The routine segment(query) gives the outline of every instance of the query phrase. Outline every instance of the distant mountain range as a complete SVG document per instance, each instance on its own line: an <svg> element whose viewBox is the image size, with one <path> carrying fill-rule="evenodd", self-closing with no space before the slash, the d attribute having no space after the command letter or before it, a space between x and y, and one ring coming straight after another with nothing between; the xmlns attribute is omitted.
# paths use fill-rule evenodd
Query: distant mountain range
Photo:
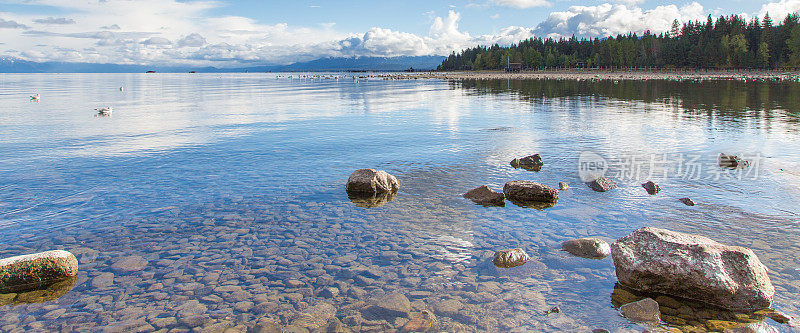
<svg viewBox="0 0 800 333"><path fill-rule="evenodd" d="M445 57L437 56L401 56L399 57L370 57L348 58L323 58L306 62L301 62L288 65L268 65L239 68L196 67L184 66L155 66L112 64L80 63L64 62L35 62L12 58L0 58L0 73L140 73L150 71L172 73L178 73L194 71L199 73L248 72L287 72L310 71L400 71L412 68L416 70L432 70L442 63Z"/></svg>

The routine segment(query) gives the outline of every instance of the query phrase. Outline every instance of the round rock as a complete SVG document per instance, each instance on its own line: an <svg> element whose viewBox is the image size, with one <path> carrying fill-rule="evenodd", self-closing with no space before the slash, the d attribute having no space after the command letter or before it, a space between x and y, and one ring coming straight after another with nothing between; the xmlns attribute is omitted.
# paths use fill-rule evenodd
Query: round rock
<svg viewBox="0 0 800 333"><path fill-rule="evenodd" d="M494 256L493 262L495 266L502 268L510 268L517 267L523 265L530 260L529 256L523 249L519 248L509 249L496 252Z"/></svg>
<svg viewBox="0 0 800 333"><path fill-rule="evenodd" d="M35 289L52 284L59 281L67 279L76 275L78 270L78 261L72 253L61 250L54 250L33 254L11 257L0 260L0 293L10 293Z"/></svg>
<svg viewBox="0 0 800 333"><path fill-rule="evenodd" d="M609 243L597 238L582 238L578 239L570 240L563 242L561 246L562 250L579 257L593 259L601 259L606 257L611 254L611 249Z"/></svg>
<svg viewBox="0 0 800 333"><path fill-rule="evenodd" d="M346 189L348 193L366 193L371 194L378 193L395 192L399 190L399 183L395 177L382 170L366 169L360 169L353 172L348 179Z"/></svg>

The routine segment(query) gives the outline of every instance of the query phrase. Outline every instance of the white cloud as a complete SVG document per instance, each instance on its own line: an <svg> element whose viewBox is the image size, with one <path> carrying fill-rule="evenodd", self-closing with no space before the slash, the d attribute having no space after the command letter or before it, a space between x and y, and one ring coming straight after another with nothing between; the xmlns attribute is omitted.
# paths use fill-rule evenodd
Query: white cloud
<svg viewBox="0 0 800 333"><path fill-rule="evenodd" d="M759 12L759 16L763 18L765 14L769 13L769 14L775 24L783 21L789 14L800 12L800 0L780 0L782 1L768 3L764 4Z"/></svg>
<svg viewBox="0 0 800 333"><path fill-rule="evenodd" d="M607 3L595 6L573 6L562 12L552 12L536 29L537 35L556 38L561 37L566 37L574 35L582 37L602 37L632 32L641 33L647 30L656 33L668 31L675 19L683 22L705 19L703 6L696 2L680 7L673 5L659 6L653 9L646 10L636 7L631 7L621 4L613 4Z"/></svg>
<svg viewBox="0 0 800 333"><path fill-rule="evenodd" d="M514 8L525 9L535 7L548 6L551 4L545 0L492 0L493 3L500 6L512 7Z"/></svg>
<svg viewBox="0 0 800 333"><path fill-rule="evenodd" d="M61 17L62 18L47 17L49 18L37 19L32 20L36 23L45 24L54 24L58 25L75 24L75 20Z"/></svg>
<svg viewBox="0 0 800 333"><path fill-rule="evenodd" d="M2 18L0 18L0 29L4 28L17 29L27 29L28 27L15 21L11 20L6 20Z"/></svg>
<svg viewBox="0 0 800 333"><path fill-rule="evenodd" d="M201 35L197 33L193 33L183 38L177 41L178 46L183 47L201 47L207 43L205 38Z"/></svg>

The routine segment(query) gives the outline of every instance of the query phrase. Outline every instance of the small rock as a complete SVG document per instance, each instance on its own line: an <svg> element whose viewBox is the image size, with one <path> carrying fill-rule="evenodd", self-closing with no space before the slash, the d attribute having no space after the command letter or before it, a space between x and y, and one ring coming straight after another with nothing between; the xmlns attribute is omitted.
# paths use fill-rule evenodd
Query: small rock
<svg viewBox="0 0 800 333"><path fill-rule="evenodd" d="M309 329L316 329L325 325L327 325L329 319L333 318L336 313L336 309L332 304L321 302L304 310L298 316L291 324L297 326Z"/></svg>
<svg viewBox="0 0 800 333"><path fill-rule="evenodd" d="M416 314L412 317L410 321L405 324L400 332L408 333L413 332L427 332L434 325L436 321L436 317L429 311L424 310Z"/></svg>
<svg viewBox="0 0 800 333"><path fill-rule="evenodd" d="M678 200L687 206L695 206L695 202L692 199L688 198L681 198Z"/></svg>
<svg viewBox="0 0 800 333"><path fill-rule="evenodd" d="M76 276L78 269L78 262L76 258L72 253L61 250L54 250L33 254L11 257L0 260L0 293L11 293L35 289L49 285Z"/></svg>
<svg viewBox="0 0 800 333"><path fill-rule="evenodd" d="M661 190L660 186L651 181L647 181L647 182L642 184L642 187L646 190L648 194L653 195L657 194Z"/></svg>
<svg viewBox="0 0 800 333"><path fill-rule="evenodd" d="M514 203L521 206L527 206L531 205L536 206L537 203L548 203L552 204L558 201L558 190L549 187L541 184L529 181L518 180L516 181L507 182L504 187L503 192L508 199Z"/></svg>
<svg viewBox="0 0 800 333"><path fill-rule="evenodd" d="M458 311L462 309L464 305L460 301L453 299L447 299L449 300L444 300L437 302L433 304L433 310L438 313L449 317L453 317L458 314Z"/></svg>
<svg viewBox="0 0 800 333"><path fill-rule="evenodd" d="M540 171L543 164L540 154L535 154L519 159L514 159L511 163L512 167L518 168L522 168L527 170L536 171Z"/></svg>
<svg viewBox="0 0 800 333"><path fill-rule="evenodd" d="M544 313L547 314L556 313L560 313L562 312L561 309L557 306L553 306Z"/></svg>
<svg viewBox="0 0 800 333"><path fill-rule="evenodd" d="M353 172L348 179L346 189L348 193L374 193L397 192L399 188L399 183L395 177L386 172L372 169L360 169Z"/></svg>
<svg viewBox="0 0 800 333"><path fill-rule="evenodd" d="M110 266L114 271L127 272L132 272L139 271L143 269L147 266L148 262L143 257L136 255L132 255L120 259Z"/></svg>
<svg viewBox="0 0 800 333"><path fill-rule="evenodd" d="M620 307L621 314L626 318L634 322L641 322L658 324L660 321L660 314L658 302L650 298L645 298L645 299L635 302L625 304Z"/></svg>
<svg viewBox="0 0 800 333"><path fill-rule="evenodd" d="M511 268L520 266L524 264L531 259L524 250L520 248L516 248L514 249L509 249L496 252L494 256L493 262L495 266L502 268Z"/></svg>
<svg viewBox="0 0 800 333"><path fill-rule="evenodd" d="M337 297L340 293L339 289L335 287L326 287L328 288L323 288L320 292L320 296L326 298L333 298Z"/></svg>
<svg viewBox="0 0 800 333"><path fill-rule="evenodd" d="M604 177L601 177L585 184L589 187L595 191L600 192L605 192L616 188L616 184L611 180Z"/></svg>
<svg viewBox="0 0 800 333"><path fill-rule="evenodd" d="M404 295L395 292L386 295L375 300L372 303L366 310L365 317L380 318L391 322L398 317L408 317L411 310L411 303Z"/></svg>
<svg viewBox="0 0 800 333"><path fill-rule="evenodd" d="M611 333L607 330L605 329L594 329L593 328L592 333Z"/></svg>
<svg viewBox="0 0 800 333"><path fill-rule="evenodd" d="M491 190L488 186L484 185L477 188L473 189L462 195L466 198L471 200L476 203L481 205L504 206L505 204L505 197L504 193L496 192Z"/></svg>
<svg viewBox="0 0 800 333"><path fill-rule="evenodd" d="M561 191L562 191L570 189L570 187L568 183L564 182L559 182L558 184L560 192Z"/></svg>
<svg viewBox="0 0 800 333"><path fill-rule="evenodd" d="M114 281L114 274L109 272L105 273L102 273L96 277L91 281L91 286L94 288L104 288L112 286Z"/></svg>
<svg viewBox="0 0 800 333"><path fill-rule="evenodd" d="M742 169L747 167L750 165L749 161L744 160L739 157L735 155L728 155L721 153L718 159L719 166L725 168Z"/></svg>
<svg viewBox="0 0 800 333"><path fill-rule="evenodd" d="M601 259L606 257L611 254L611 249L609 243L597 238L583 238L579 239L569 240L562 243L562 250L579 257L593 259Z"/></svg>

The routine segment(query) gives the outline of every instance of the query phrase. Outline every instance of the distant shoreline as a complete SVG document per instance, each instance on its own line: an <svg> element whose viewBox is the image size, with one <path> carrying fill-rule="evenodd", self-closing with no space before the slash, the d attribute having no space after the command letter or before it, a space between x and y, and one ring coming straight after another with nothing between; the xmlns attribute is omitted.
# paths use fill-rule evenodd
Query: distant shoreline
<svg viewBox="0 0 800 333"><path fill-rule="evenodd" d="M515 72L493 71L474 71L422 72L406 75L408 79L419 78L454 80L491 80L502 79L525 80L549 79L562 80L671 80L675 81L690 80L744 80L777 81L800 81L800 71L785 70L787 71L731 70L632 70L628 71L622 70L560 70L556 71L529 71Z"/></svg>

